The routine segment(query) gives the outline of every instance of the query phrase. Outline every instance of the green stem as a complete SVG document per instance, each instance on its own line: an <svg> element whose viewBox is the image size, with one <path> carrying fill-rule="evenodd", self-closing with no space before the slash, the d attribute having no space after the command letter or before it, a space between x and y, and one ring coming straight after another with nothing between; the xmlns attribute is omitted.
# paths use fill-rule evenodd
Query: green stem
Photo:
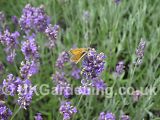
<svg viewBox="0 0 160 120"><path fill-rule="evenodd" d="M77 108L77 110L83 97L83 95L81 95L78 103L76 106ZM75 116L74 114L73 119L74 120Z"/></svg>
<svg viewBox="0 0 160 120"><path fill-rule="evenodd" d="M77 109L78 107L79 106L81 101L83 97L83 96L82 94L77 105Z"/></svg>
<svg viewBox="0 0 160 120"><path fill-rule="evenodd" d="M20 75L19 70L17 66L15 60L14 62L14 66L16 70L16 72L18 75L19 77Z"/></svg>
<svg viewBox="0 0 160 120"><path fill-rule="evenodd" d="M14 113L10 120L14 120L13 119L20 110L21 108L20 106L16 111L15 113L14 111Z"/></svg>
<svg viewBox="0 0 160 120"><path fill-rule="evenodd" d="M133 81L134 73L135 73L136 65L135 65L133 69L133 71L131 75L131 78L129 83L129 87L130 87Z"/></svg>
<svg viewBox="0 0 160 120"><path fill-rule="evenodd" d="M90 115L89 112L91 109L92 97L93 96L89 96L88 99L89 105L87 111L88 115L87 113L87 120L89 120Z"/></svg>

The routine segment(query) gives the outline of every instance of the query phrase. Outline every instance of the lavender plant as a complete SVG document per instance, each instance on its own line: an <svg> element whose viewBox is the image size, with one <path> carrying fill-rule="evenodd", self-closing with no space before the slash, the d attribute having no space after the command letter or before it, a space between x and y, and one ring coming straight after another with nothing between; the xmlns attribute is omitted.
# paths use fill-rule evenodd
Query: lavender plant
<svg viewBox="0 0 160 120"><path fill-rule="evenodd" d="M28 109L25 107L29 106L32 100L32 95L33 97L34 92L36 89L35 85L33 88L32 85L32 84L30 80L26 80L21 83L23 84L19 84L17 89L18 95L18 101L17 101L21 108Z"/></svg>
<svg viewBox="0 0 160 120"><path fill-rule="evenodd" d="M109 112L105 113L106 112L101 112L99 117L98 120L116 120L115 115Z"/></svg>
<svg viewBox="0 0 160 120"><path fill-rule="evenodd" d="M105 83L104 82L100 77L100 76L104 69L105 65L104 59L107 57L103 54L105 53L100 53L98 54L95 49L92 49L90 50L89 51L85 57L82 63L82 71L81 71L83 78L81 82L82 84L82 86L92 86L98 89L105 89L106 87ZM86 87L81 87L84 88L88 88Z"/></svg>
<svg viewBox="0 0 160 120"><path fill-rule="evenodd" d="M0 11L0 23L3 23L5 20L5 16L4 12Z"/></svg>
<svg viewBox="0 0 160 120"><path fill-rule="evenodd" d="M102 53L98 54L95 49L91 49L87 54L87 55L84 59L83 63L82 64L82 69L83 67L82 71L82 75L87 79L92 79L97 77L101 74L104 69L104 65L105 63L104 61L105 57L104 53Z"/></svg>
<svg viewBox="0 0 160 120"><path fill-rule="evenodd" d="M56 61L56 67L60 69L63 69L64 68L64 64L70 61L69 58L69 54L65 51L63 51L58 57Z"/></svg>
<svg viewBox="0 0 160 120"><path fill-rule="evenodd" d="M5 94L13 96L15 95L19 84L21 84L21 79L17 77L16 77L12 74L8 74L6 79L3 80L3 89L5 90Z"/></svg>
<svg viewBox="0 0 160 120"><path fill-rule="evenodd" d="M116 66L115 73L118 75L120 75L124 73L124 67L125 69L124 62L123 61L119 61L117 65Z"/></svg>
<svg viewBox="0 0 160 120"><path fill-rule="evenodd" d="M71 103L72 102L62 102L60 107L59 110L60 112L63 116L63 120L68 120L72 118L75 113L77 113L77 111L76 107L72 106Z"/></svg>
<svg viewBox="0 0 160 120"><path fill-rule="evenodd" d="M38 64L37 62L36 64L36 62L32 60L33 61L26 61L26 62L25 64L23 60L21 63L20 72L21 78L26 79L28 79L35 74L38 73L38 67L39 69Z"/></svg>
<svg viewBox="0 0 160 120"><path fill-rule="evenodd" d="M50 19L49 16L47 16L43 8L43 6L37 7L39 8L33 7L29 4L27 4L23 10L23 12L21 18L19 19L19 23L22 29L23 30L27 33L32 31L33 29L35 33L36 32L44 32L47 27L50 23Z"/></svg>
<svg viewBox="0 0 160 120"><path fill-rule="evenodd" d="M71 120L113 120L117 119L124 120L150 120L159 119L159 98L157 94L159 94L159 53L158 48L160 36L159 35L159 21L158 13L160 4L159 0L152 1L123 1L119 0L109 1L69 1L65 0L55 1L30 1L30 4L26 3L29 1L18 1L18 5L15 1L2 1L0 3L0 16L0 78L1 82L0 89L0 119L5 120L24 119L47 120ZM78 64L70 62L70 56L67 51L75 44L79 47L91 47ZM104 93L105 94L93 94L93 90ZM148 38L145 40L143 39L139 42L139 37L143 37ZM78 53L74 55L78 58L82 56ZM113 53L109 56L110 50L111 48ZM113 111L111 112L100 112L102 111ZM52 95L53 91L57 93ZM138 45L133 44L140 42ZM135 64L132 61L134 58ZM117 74L110 74L113 72ZM146 89L150 91L145 92ZM22 13L20 12L23 7ZM122 77L116 77L122 75Z"/></svg>
<svg viewBox="0 0 160 120"><path fill-rule="evenodd" d="M25 60L29 60L30 62L30 60L37 61L39 58L40 57L38 51L38 47L35 40L34 36L29 36L27 40L22 42L22 45L21 50L25 57Z"/></svg>
<svg viewBox="0 0 160 120"><path fill-rule="evenodd" d="M53 79L56 84L56 86L55 90L57 94L63 94L65 98L69 98L71 95L71 87L70 86L72 85L70 85L65 77L65 73L61 72L63 73L56 72L53 76Z"/></svg>
<svg viewBox="0 0 160 120"><path fill-rule="evenodd" d="M130 120L130 117L127 115L122 115L121 118L121 120Z"/></svg>
<svg viewBox="0 0 160 120"><path fill-rule="evenodd" d="M47 35L49 40L48 44L49 48L54 48L56 43L58 33L59 27L59 25L54 25L53 28L51 24L49 25L48 26L45 30L45 34Z"/></svg>
<svg viewBox="0 0 160 120"><path fill-rule="evenodd" d="M37 113L35 117L34 116L35 120L43 120L42 115L41 117L41 113Z"/></svg>
<svg viewBox="0 0 160 120"><path fill-rule="evenodd" d="M4 44L5 49L3 50L6 52L7 56L7 60L9 63L13 63L14 61L15 55L16 57L16 52L15 51L19 42L17 41L19 40L17 40L20 35L19 32L15 31L17 32L11 33L8 31L10 30L5 30L3 34L0 34L0 41L3 46Z"/></svg>
<svg viewBox="0 0 160 120"><path fill-rule="evenodd" d="M11 110L6 106L4 104L0 103L0 118L1 120L5 120L9 119L9 118L12 114Z"/></svg>
<svg viewBox="0 0 160 120"><path fill-rule="evenodd" d="M138 65L142 64L142 60L144 56L144 51L146 44L146 43L142 38L136 50L136 55L137 59L136 64Z"/></svg>

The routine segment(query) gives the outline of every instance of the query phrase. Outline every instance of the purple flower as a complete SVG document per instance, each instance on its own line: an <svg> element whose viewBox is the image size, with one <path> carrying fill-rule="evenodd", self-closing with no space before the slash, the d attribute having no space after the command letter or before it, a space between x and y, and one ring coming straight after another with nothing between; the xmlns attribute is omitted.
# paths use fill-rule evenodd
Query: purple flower
<svg viewBox="0 0 160 120"><path fill-rule="evenodd" d="M90 12L88 11L84 11L83 13L83 17L82 17L85 22L88 23L90 19Z"/></svg>
<svg viewBox="0 0 160 120"><path fill-rule="evenodd" d="M15 50L12 51L8 53L6 54L8 54L7 57L7 61L11 64L12 64L14 60L16 55Z"/></svg>
<svg viewBox="0 0 160 120"><path fill-rule="evenodd" d="M68 62L69 62L70 58L69 60L69 54L65 51L63 51L58 57L57 61L56 62L56 67L60 69L63 69L65 63Z"/></svg>
<svg viewBox="0 0 160 120"><path fill-rule="evenodd" d="M19 23L22 29L26 32L31 32L29 31L34 30L36 32L44 32L47 27L50 23L50 19L46 14L43 8L43 6L37 7L38 8L34 7L33 7L29 4L27 4L23 10L23 13L19 21Z"/></svg>
<svg viewBox="0 0 160 120"><path fill-rule="evenodd" d="M29 39L23 42L22 43L21 51L22 51L25 57L25 60L32 60L37 61L38 60L40 56L38 51L38 47L35 40L34 36L33 35L27 38Z"/></svg>
<svg viewBox="0 0 160 120"><path fill-rule="evenodd" d="M7 57L7 61L11 63L13 63L16 53L15 54L15 49L16 49L18 44L18 40L17 40L20 35L19 32L10 33L7 29L6 31L5 29L4 34L0 34L0 42L3 43L1 44L5 46L5 51L8 56Z"/></svg>
<svg viewBox="0 0 160 120"><path fill-rule="evenodd" d="M41 117L41 113L37 113L35 117L34 116L35 120L43 120L42 115Z"/></svg>
<svg viewBox="0 0 160 120"><path fill-rule="evenodd" d="M104 67L105 61L104 61L106 57L105 57L104 53L102 53L98 54L95 50L96 49L90 49L86 56L85 57L82 63L82 70L81 72L83 76L83 79L81 81L82 85L81 90L82 88L81 92L83 93L83 90L85 95L85 92L89 93L89 90L85 88L88 88L88 86L92 86L99 90L103 90L107 87L106 86L103 80L101 78L100 80L100 75L104 69Z"/></svg>
<svg viewBox="0 0 160 120"><path fill-rule="evenodd" d="M72 106L71 103L72 102L62 102L60 107L59 110L60 112L63 116L63 120L67 120L71 119L74 114L78 112L77 111L76 107Z"/></svg>
<svg viewBox="0 0 160 120"><path fill-rule="evenodd" d="M33 95L36 89L35 85L33 88L31 82L29 80L25 80L24 82L23 80L23 83L19 85L18 86L17 93L18 91L18 103L22 109L23 108L26 109L26 107L30 105Z"/></svg>
<svg viewBox="0 0 160 120"><path fill-rule="evenodd" d="M14 75L13 74L9 74L8 76L7 74L7 78L3 80L3 92L6 92L3 94L5 94L9 95L14 96L17 90L18 85L22 83L21 82L20 78L16 77L18 78L14 77Z"/></svg>
<svg viewBox="0 0 160 120"><path fill-rule="evenodd" d="M56 72L52 77L53 81L57 84L64 84L65 85L67 81L65 77L65 73L63 72L61 73L56 71Z"/></svg>
<svg viewBox="0 0 160 120"><path fill-rule="evenodd" d="M146 44L146 43L142 38L136 50L136 55L137 59L136 64L139 65L143 62L142 61L144 55L144 51Z"/></svg>
<svg viewBox="0 0 160 120"><path fill-rule="evenodd" d="M119 4L121 1L122 0L114 0L116 4Z"/></svg>
<svg viewBox="0 0 160 120"><path fill-rule="evenodd" d="M138 102L140 99L142 95L142 92L139 90L137 90L132 93L133 99L134 102Z"/></svg>
<svg viewBox="0 0 160 120"><path fill-rule="evenodd" d="M119 61L117 65L116 64L116 68L115 71L117 75L119 75L123 74L125 66L124 67L124 62L123 61Z"/></svg>
<svg viewBox="0 0 160 120"><path fill-rule="evenodd" d="M78 92L77 90L78 94L83 95L90 95L91 93L91 88L87 86L82 86L78 87Z"/></svg>
<svg viewBox="0 0 160 120"><path fill-rule="evenodd" d="M93 78L92 81L92 86L99 90L103 90L107 87L103 80L99 78Z"/></svg>
<svg viewBox="0 0 160 120"><path fill-rule="evenodd" d="M16 16L12 16L12 21L16 27L18 24L18 18Z"/></svg>
<svg viewBox="0 0 160 120"><path fill-rule="evenodd" d="M55 92L59 95L62 95L66 98L72 97L71 96L73 93L73 91L71 87L70 88L70 84L66 84L64 87L62 84L57 84L55 88Z"/></svg>
<svg viewBox="0 0 160 120"><path fill-rule="evenodd" d="M1 43L7 47L7 49L12 48L16 48L18 43L17 37L18 38L20 36L19 32L15 31L17 32L12 33L11 34L7 28L6 31L5 29L3 36L1 33L0 35L0 39Z"/></svg>
<svg viewBox="0 0 160 120"><path fill-rule="evenodd" d="M116 120L115 117L115 115L109 112L105 113L106 112L101 112L99 117L98 120Z"/></svg>
<svg viewBox="0 0 160 120"><path fill-rule="evenodd" d="M104 63L105 65L104 59L106 58L104 54L105 53L101 53L99 54L94 50L96 49L90 49L86 56L85 57L82 64L82 69L83 67L82 71L82 75L87 79L91 79L95 78L101 74L104 69Z"/></svg>
<svg viewBox="0 0 160 120"><path fill-rule="evenodd" d="M121 120L130 120L130 117L127 115L122 115L121 118Z"/></svg>
<svg viewBox="0 0 160 120"><path fill-rule="evenodd" d="M3 94L10 94L11 96L15 96L14 95L16 91L16 85L14 84L15 78L13 75L14 74L9 74L7 77L7 79L4 79L3 82L3 89L5 89L5 93ZM4 92L4 91L3 90L3 92Z"/></svg>
<svg viewBox="0 0 160 120"><path fill-rule="evenodd" d="M59 29L59 25L56 25L52 26L51 24L46 28L45 32L49 39L49 45L48 43L49 48L53 48L55 46L57 38L58 31Z"/></svg>
<svg viewBox="0 0 160 120"><path fill-rule="evenodd" d="M3 63L0 61L0 74L3 73L4 67Z"/></svg>
<svg viewBox="0 0 160 120"><path fill-rule="evenodd" d="M81 70L78 68L76 64L72 64L72 68L71 75L74 79L80 79L80 74Z"/></svg>
<svg viewBox="0 0 160 120"><path fill-rule="evenodd" d="M105 112L101 112L99 117L98 120L105 120Z"/></svg>
<svg viewBox="0 0 160 120"><path fill-rule="evenodd" d="M82 85L85 86L89 85L90 86L91 85L91 81L86 79L82 79L81 82Z"/></svg>
<svg viewBox="0 0 160 120"><path fill-rule="evenodd" d="M65 98L69 98L70 97L72 93L72 89L71 89L70 85L65 77L65 74L63 73L56 72L53 76L53 78L52 76L54 83L55 81L56 86L55 90L59 95L63 94Z"/></svg>
<svg viewBox="0 0 160 120"><path fill-rule="evenodd" d="M11 115L12 115L12 111L4 105L5 104L0 103L0 120L8 120Z"/></svg>
<svg viewBox="0 0 160 120"><path fill-rule="evenodd" d="M1 10L0 12L0 23L3 23L5 20L5 15Z"/></svg>
<svg viewBox="0 0 160 120"><path fill-rule="evenodd" d="M25 79L29 79L31 76L36 74L37 72L38 74L38 70L39 66L38 63L37 63L34 61L27 61L24 63L23 61L21 64L20 73L22 78Z"/></svg>

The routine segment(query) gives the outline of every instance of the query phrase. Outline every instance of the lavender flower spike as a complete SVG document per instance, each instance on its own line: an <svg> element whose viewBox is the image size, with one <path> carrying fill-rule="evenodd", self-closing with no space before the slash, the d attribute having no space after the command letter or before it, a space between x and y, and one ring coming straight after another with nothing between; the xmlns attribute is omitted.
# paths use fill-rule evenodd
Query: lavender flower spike
<svg viewBox="0 0 160 120"><path fill-rule="evenodd" d="M79 69L75 63L73 63L72 66L71 76L75 79L78 80L76 79L80 79L80 74L81 70Z"/></svg>
<svg viewBox="0 0 160 120"><path fill-rule="evenodd" d="M116 4L119 4L121 1L122 0L114 0Z"/></svg>
<svg viewBox="0 0 160 120"><path fill-rule="evenodd" d="M9 74L7 77L7 79L4 79L3 84L3 90L5 87L5 91L2 91L6 93L3 93L8 95L9 93L12 97L14 95L16 91L16 87L14 83L15 79L16 78L12 75L14 74Z"/></svg>
<svg viewBox="0 0 160 120"><path fill-rule="evenodd" d="M59 94L59 95L63 94L65 98L69 98L70 97L72 93L71 94L72 90L70 86L70 85L65 77L65 74L63 73L56 72L53 76L53 80L56 85L55 91L57 91L55 92Z"/></svg>
<svg viewBox="0 0 160 120"><path fill-rule="evenodd" d="M4 22L5 20L5 15L1 10L0 12L0 24Z"/></svg>
<svg viewBox="0 0 160 120"><path fill-rule="evenodd" d="M2 62L0 60L0 74L2 74L4 70L4 66Z"/></svg>
<svg viewBox="0 0 160 120"><path fill-rule="evenodd" d="M137 58L136 64L139 65L143 62L142 61L144 55L144 51L146 44L146 43L142 38L136 50L136 54Z"/></svg>
<svg viewBox="0 0 160 120"><path fill-rule="evenodd" d="M98 120L116 120L115 115L109 112L105 113L106 112L101 112L99 117Z"/></svg>
<svg viewBox="0 0 160 120"><path fill-rule="evenodd" d="M5 104L0 103L0 120L8 120L11 115L12 115L12 111L4 105Z"/></svg>
<svg viewBox="0 0 160 120"><path fill-rule="evenodd" d="M29 106L32 100L32 98L36 89L36 86L32 87L32 85L30 81L29 80L25 80L24 82L23 80L23 84L19 85L17 90L18 94L18 103L22 109L23 107L25 110L27 106Z"/></svg>
<svg viewBox="0 0 160 120"><path fill-rule="evenodd" d="M71 103L72 102L62 102L60 107L59 110L60 112L63 116L63 120L67 120L71 119L74 114L78 112L77 111L76 107L72 106Z"/></svg>
<svg viewBox="0 0 160 120"><path fill-rule="evenodd" d="M0 41L3 46L4 44L6 55L7 53L7 60L9 63L13 63L16 53L15 54L15 49L16 49L18 44L18 40L17 40L20 35L19 32L15 31L17 32L11 33L10 34L9 30L6 30L5 29L4 34L0 34Z"/></svg>
<svg viewBox="0 0 160 120"><path fill-rule="evenodd" d="M132 94L133 100L134 102L138 102L142 96L142 92L139 90L135 90L135 92L134 90Z"/></svg>
<svg viewBox="0 0 160 120"><path fill-rule="evenodd" d="M130 117L127 115L122 115L121 118L121 120L130 120Z"/></svg>
<svg viewBox="0 0 160 120"><path fill-rule="evenodd" d="M15 26L19 25L18 24L18 18L16 16L12 16L12 18L11 18L13 23L14 23Z"/></svg>
<svg viewBox="0 0 160 120"><path fill-rule="evenodd" d="M58 31L59 29L59 25L54 25L53 28L51 24L46 28L45 32L49 39L49 43L48 46L49 48L53 48L55 46L57 38Z"/></svg>
<svg viewBox="0 0 160 120"><path fill-rule="evenodd" d="M116 68L115 71L117 75L119 75L123 74L125 66L124 67L124 62L123 61L119 61L117 65L116 64Z"/></svg>
<svg viewBox="0 0 160 120"><path fill-rule="evenodd" d="M21 79L17 77L16 78L13 74L9 74L8 76L7 74L7 78L3 80L3 91L4 93L3 94L14 96L17 90L18 85L21 84Z"/></svg>
<svg viewBox="0 0 160 120"><path fill-rule="evenodd" d="M70 58L69 60L69 54L65 51L63 51L58 57L57 61L56 62L56 67L60 69L63 69L65 63L68 62L69 62Z"/></svg>
<svg viewBox="0 0 160 120"><path fill-rule="evenodd" d="M26 61L25 64L22 60L20 71L21 77L24 79L28 79L33 75L39 72L38 71L39 66L37 62L33 61Z"/></svg>
<svg viewBox="0 0 160 120"><path fill-rule="evenodd" d="M90 95L91 93L91 88L88 86L82 86L78 87L78 94L81 95Z"/></svg>
<svg viewBox="0 0 160 120"><path fill-rule="evenodd" d="M82 75L87 79L92 79L97 77L101 74L104 69L104 67L105 61L104 61L106 57L104 54L105 53L100 53L98 54L95 49L91 49L85 57L82 63L82 69L83 67L82 71Z"/></svg>
<svg viewBox="0 0 160 120"><path fill-rule="evenodd" d="M107 87L103 80L99 78L93 78L92 81L91 85L97 89L99 90L103 90Z"/></svg>
<svg viewBox="0 0 160 120"><path fill-rule="evenodd" d="M29 39L23 42L22 43L21 51L22 51L25 57L25 60L31 60L35 61L39 60L40 54L39 56L38 47L35 40L34 36L31 36L27 38Z"/></svg>
<svg viewBox="0 0 160 120"><path fill-rule="evenodd" d="M34 30L36 32L44 32L47 27L50 23L50 19L46 14L43 8L43 6L42 6L35 8L37 7L33 7L29 4L27 4L23 10L23 13L19 21L20 27L27 33L31 31L32 30Z"/></svg>
<svg viewBox="0 0 160 120"><path fill-rule="evenodd" d="M91 18L90 13L89 11L84 11L83 13L83 17L82 15L83 20L87 23L90 21L90 16Z"/></svg>
<svg viewBox="0 0 160 120"><path fill-rule="evenodd" d="M36 120L43 120L42 115L41 117L41 113L36 113L38 114L34 117L35 119Z"/></svg>

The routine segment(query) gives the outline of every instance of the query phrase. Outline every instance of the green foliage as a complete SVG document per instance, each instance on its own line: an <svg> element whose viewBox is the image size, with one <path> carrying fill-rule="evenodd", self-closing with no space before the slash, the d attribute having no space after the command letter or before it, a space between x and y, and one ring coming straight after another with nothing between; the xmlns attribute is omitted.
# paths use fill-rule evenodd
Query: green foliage
<svg viewBox="0 0 160 120"><path fill-rule="evenodd" d="M157 95L145 96L135 105L132 100L131 96L127 96L113 95L111 99L104 96L83 96L78 109L78 114L74 116L73 120L96 120L101 111L109 111L114 113L118 117L122 111L130 116L132 120L156 120L160 119L160 68L160 52L159 48L160 42L160 0L122 0L119 4L115 4L113 0L40 0L3 0L0 4L0 10L3 10L7 16L7 21L11 21L11 16L15 15L19 17L25 4L30 3L34 6L38 6L43 4L46 11L51 18L53 24L58 23L61 27L56 48L49 52L44 45L47 40L43 35L39 35L37 39L38 45L40 46L41 64L40 73L32 78L33 84L40 85L44 83L50 85L50 87L54 86L51 79L51 75L55 72L55 62L59 53L66 49L68 52L73 45L77 45L77 47L86 47L90 46L95 48L99 52L104 52L107 56L106 63L107 70L103 74L103 79L109 87L113 86L114 93L117 92L118 87L126 86L127 87L132 86L136 89L138 89L152 86L157 88ZM38 112L42 113L45 120L61 120L62 118L58 110L60 104L60 100L64 99L63 97L50 95L43 96L35 96L28 110L22 110L15 116L14 120L34 119L34 115ZM145 54L142 65L135 68L134 67L133 63L135 59L135 50L141 38L145 38L147 46L146 45ZM125 60L126 70L126 76L118 79L110 72L114 71L116 64L120 60ZM6 73L1 77L3 78L9 72L15 73L16 68L6 63L4 53L1 46L0 51L0 60L5 63ZM84 21L83 12L88 11L90 15L88 22ZM81 96L73 96L71 100L76 106ZM22 56L16 60L21 61ZM19 66L20 62L15 63ZM12 111L15 108L11 107ZM14 98L8 98L12 100Z"/></svg>

